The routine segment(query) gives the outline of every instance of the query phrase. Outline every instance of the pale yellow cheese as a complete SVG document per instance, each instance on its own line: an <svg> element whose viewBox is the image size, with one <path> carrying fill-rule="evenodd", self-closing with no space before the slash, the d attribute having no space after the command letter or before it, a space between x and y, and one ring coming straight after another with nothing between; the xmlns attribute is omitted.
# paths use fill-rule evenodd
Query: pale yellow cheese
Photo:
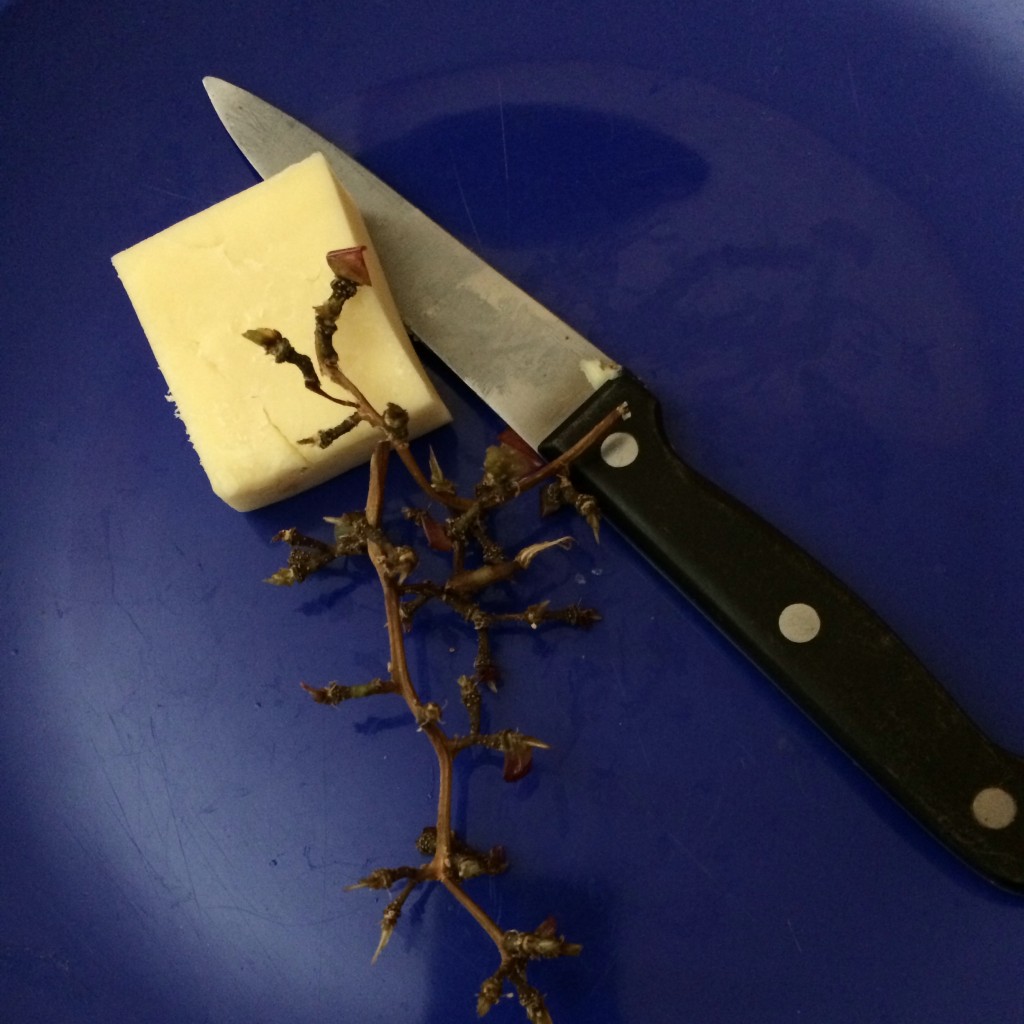
<svg viewBox="0 0 1024 1024"><path fill-rule="evenodd" d="M450 416L420 365L400 318L360 214L319 153L117 254L112 260L131 301L214 492L235 509L245 512L294 495L366 460L379 436L365 422L324 449L297 442L344 420L350 411L307 390L297 367L276 363L242 333L264 327L277 329L315 362L313 308L328 299L332 274L325 260L327 251L363 244L372 287L362 287L343 309L333 341L345 372L379 410L392 401L409 412L411 437L447 423ZM345 398L335 386L324 380L324 390Z"/></svg>

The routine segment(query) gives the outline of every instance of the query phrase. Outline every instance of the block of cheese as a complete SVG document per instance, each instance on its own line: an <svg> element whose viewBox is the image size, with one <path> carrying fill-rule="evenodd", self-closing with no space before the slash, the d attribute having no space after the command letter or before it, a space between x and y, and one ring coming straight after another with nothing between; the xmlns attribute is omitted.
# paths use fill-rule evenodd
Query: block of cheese
<svg viewBox="0 0 1024 1024"><path fill-rule="evenodd" d="M360 214L319 153L254 186L172 226L116 255L112 262L128 294L214 492L236 510L249 511L301 492L366 460L379 436L365 422L324 449L297 442L343 421L350 411L307 390L297 367L277 363L242 333L257 328L275 328L315 362L313 307L327 300L333 275L324 258L330 250L365 244L371 287L362 287L343 309L333 343L345 372L379 410L392 401L409 412L411 437L449 422L449 415L415 355ZM325 379L324 389L341 397L345 395Z"/></svg>

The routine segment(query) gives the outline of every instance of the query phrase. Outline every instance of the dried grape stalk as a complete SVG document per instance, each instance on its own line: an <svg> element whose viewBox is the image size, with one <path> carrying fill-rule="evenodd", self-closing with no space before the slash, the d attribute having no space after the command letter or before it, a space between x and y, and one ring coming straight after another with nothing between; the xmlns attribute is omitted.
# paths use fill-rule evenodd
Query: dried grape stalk
<svg viewBox="0 0 1024 1024"><path fill-rule="evenodd" d="M626 411L617 408L566 454L545 464L515 438L505 437L485 453L481 476L470 495L460 495L431 452L427 473L422 470L408 447L407 415L397 405L375 410L341 366L332 343L345 303L369 281L361 249L330 252L328 262L335 274L329 298L315 310L314 339L320 373L346 393L344 398L327 393L313 364L274 329L260 328L244 334L278 361L296 365L308 390L354 410L345 421L300 441L325 446L360 422L370 422L383 436L371 456L367 501L362 509L326 518L333 527L333 538L325 541L288 528L273 538L289 545L288 563L268 579L279 586L299 583L340 558L367 557L376 571L385 607L388 643L387 674L359 684L302 685L317 703L334 706L360 698L383 697L403 700L416 730L432 745L439 769L437 821L421 831L414 846L424 859L417 865L378 868L348 888L388 890L401 882L400 892L385 906L374 961L384 952L410 895L422 885L440 885L474 918L496 947L498 967L477 992L477 1013L483 1016L507 988L516 994L530 1024L551 1024L544 997L526 978L531 961L578 955L582 948L558 935L553 917L527 932L503 929L464 888L467 880L502 873L508 866L502 845L483 852L468 846L452 829L453 767L456 757L475 747L503 755L505 781L515 782L530 772L535 751L548 750L547 742L512 728L483 732L483 690L496 692L501 674L492 654L491 631L495 626L563 626L588 628L601 618L594 610L577 606L552 608L549 600L536 601L517 611L497 611L484 605L492 588L517 582L535 562L571 545L567 536L524 546L510 556L493 537L488 523L494 512L543 485L542 513L566 506L576 509L597 536L598 512L595 500L574 490L567 473L573 460L603 438ZM409 668L404 639L419 611L431 603L448 609L476 632L477 644L472 670L455 681L468 726L463 734L448 731L439 703L422 700ZM429 550L448 559L448 574L441 580L418 578L419 556L411 545L391 539L384 525L384 495L391 452L397 455L430 502L447 516L443 520L431 509L405 509L403 520L414 524Z"/></svg>

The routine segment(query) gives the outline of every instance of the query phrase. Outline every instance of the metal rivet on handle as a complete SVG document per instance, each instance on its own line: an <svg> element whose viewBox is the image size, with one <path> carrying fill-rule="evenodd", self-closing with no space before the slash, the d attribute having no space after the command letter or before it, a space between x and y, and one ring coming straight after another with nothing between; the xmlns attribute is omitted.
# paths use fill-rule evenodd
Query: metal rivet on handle
<svg viewBox="0 0 1024 1024"><path fill-rule="evenodd" d="M821 619L817 612L812 606L802 603L795 603L786 607L779 616L778 625L781 634L788 640L795 643L805 643L814 639L819 633L821 626Z"/></svg>
<svg viewBox="0 0 1024 1024"><path fill-rule="evenodd" d="M997 830L1008 827L1017 817L1017 803L1013 796L1002 787L988 787L978 792L972 803L971 809L974 817L979 824L986 828Z"/></svg>
<svg viewBox="0 0 1024 1024"><path fill-rule="evenodd" d="M617 431L608 435L601 444L600 451L603 461L612 468L622 468L634 462L639 453L639 445L635 438L630 434L623 431Z"/></svg>

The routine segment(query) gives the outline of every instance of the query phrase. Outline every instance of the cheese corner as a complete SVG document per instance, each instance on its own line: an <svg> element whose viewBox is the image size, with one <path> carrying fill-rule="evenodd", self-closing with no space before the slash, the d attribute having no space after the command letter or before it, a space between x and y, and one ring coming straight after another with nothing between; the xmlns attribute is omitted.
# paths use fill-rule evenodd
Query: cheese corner
<svg viewBox="0 0 1024 1024"><path fill-rule="evenodd" d="M379 436L365 423L324 449L297 442L345 419L346 410L308 391L294 367L276 364L242 335L247 329L277 328L299 350L313 357L313 308L329 296L332 273L324 259L328 251L363 244L373 286L362 288L344 307L333 342L347 374L379 410L392 401L409 412L411 436L419 436L449 421L449 415L419 362L406 333L359 212L320 154L315 154L280 173L117 254L112 258L214 492L233 508L246 512L297 494L367 460Z"/></svg>

